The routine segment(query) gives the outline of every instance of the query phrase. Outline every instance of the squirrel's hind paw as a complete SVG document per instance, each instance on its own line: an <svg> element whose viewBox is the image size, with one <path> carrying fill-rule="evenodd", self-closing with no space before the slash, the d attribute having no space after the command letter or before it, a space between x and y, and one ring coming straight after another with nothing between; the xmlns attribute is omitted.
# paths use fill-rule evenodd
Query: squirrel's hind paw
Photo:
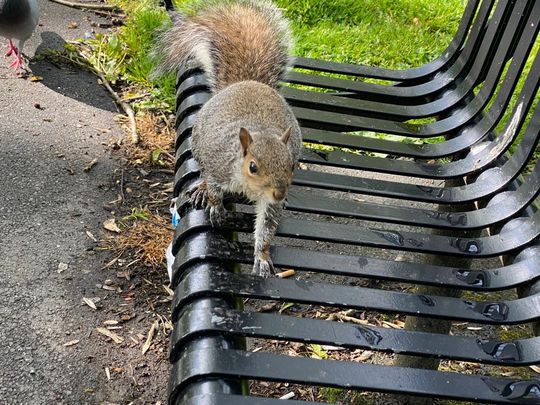
<svg viewBox="0 0 540 405"><path fill-rule="evenodd" d="M272 262L270 259L266 260L261 259L256 257L254 263L252 274L261 276L263 278L267 278L271 275L275 275L275 270Z"/></svg>
<svg viewBox="0 0 540 405"><path fill-rule="evenodd" d="M224 221L226 215L226 211L222 204L218 204L218 205L210 207L210 220L213 227L215 227L221 225Z"/></svg>

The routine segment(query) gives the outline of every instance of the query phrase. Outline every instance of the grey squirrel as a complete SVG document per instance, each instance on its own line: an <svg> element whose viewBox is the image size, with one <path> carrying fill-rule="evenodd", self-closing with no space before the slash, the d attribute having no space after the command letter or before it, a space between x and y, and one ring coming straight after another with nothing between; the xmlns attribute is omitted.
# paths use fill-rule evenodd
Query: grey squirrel
<svg viewBox="0 0 540 405"><path fill-rule="evenodd" d="M223 221L225 213L223 198L225 192L241 193L255 203L256 211L253 273L268 277L274 270L269 251L299 156L302 141L300 127L289 106L277 90L289 60L288 55L292 42L287 20L272 2L264 0L211 0L196 3L188 14L172 13L173 27L160 34L156 53L161 60L156 73L174 70L193 59L202 66L208 79L213 96L199 111L192 133L192 152L200 167L203 180L190 194L192 206L209 208L211 222L215 225Z"/></svg>

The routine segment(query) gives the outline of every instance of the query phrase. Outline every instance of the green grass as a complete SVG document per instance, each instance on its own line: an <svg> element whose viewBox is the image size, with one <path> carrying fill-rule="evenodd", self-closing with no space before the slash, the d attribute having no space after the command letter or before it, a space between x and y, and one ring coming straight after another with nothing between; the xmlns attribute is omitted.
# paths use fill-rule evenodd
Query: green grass
<svg viewBox="0 0 540 405"><path fill-rule="evenodd" d="M341 62L358 63L381 67L402 69L420 65L434 59L448 45L456 29L464 7L463 0L294 0L290 1L278 0L277 4L282 7L286 15L291 21L296 42L294 50L296 55L331 60Z"/></svg>
<svg viewBox="0 0 540 405"><path fill-rule="evenodd" d="M290 19L295 39L294 55L312 57L342 62L358 63L389 68L407 68L423 64L440 54L450 41L457 27L464 5L464 0L276 0L277 4L283 9L286 16ZM145 101L140 107L157 105L172 110L174 99L174 81L172 75L152 81L149 76L154 63L149 55L157 29L169 19L157 0L109 0L125 10L128 17L127 24L121 28L114 39L103 44L115 49L103 51L114 56L112 63L122 64L118 78L152 93L153 101ZM178 0L176 5L181 6L190 2Z"/></svg>

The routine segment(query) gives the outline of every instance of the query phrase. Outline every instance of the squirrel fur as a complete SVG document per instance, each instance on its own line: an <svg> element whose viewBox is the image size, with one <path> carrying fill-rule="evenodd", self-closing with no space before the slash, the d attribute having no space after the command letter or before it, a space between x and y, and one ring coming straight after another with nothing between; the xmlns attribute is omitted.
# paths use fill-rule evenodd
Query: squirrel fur
<svg viewBox="0 0 540 405"><path fill-rule="evenodd" d="M175 70L192 60L203 67L213 95L198 113L192 133L192 152L200 167L203 180L191 193L192 206L209 208L212 225L220 224L226 215L222 197L229 192L242 194L255 203L256 210L254 258L253 272L267 278L274 270L269 253L270 245L277 228L294 169L298 161L302 141L300 127L291 109L277 90L287 67L292 42L288 22L274 4L266 0L212 0L198 3L186 14L173 13L173 27L160 34L157 53L161 62L155 73Z"/></svg>

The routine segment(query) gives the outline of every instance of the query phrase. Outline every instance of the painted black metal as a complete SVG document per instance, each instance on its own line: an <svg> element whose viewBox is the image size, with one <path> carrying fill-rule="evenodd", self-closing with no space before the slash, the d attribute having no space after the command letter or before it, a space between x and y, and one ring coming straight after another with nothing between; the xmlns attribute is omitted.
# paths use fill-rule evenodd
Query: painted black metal
<svg viewBox="0 0 540 405"><path fill-rule="evenodd" d="M337 345L353 349L375 350L385 352L394 352L499 365L522 365L538 364L540 360L540 337L511 341L502 341L490 339L480 339L475 337L438 335L427 333L331 321L316 320L283 315L248 312L218 308L202 308L197 302L186 306L177 322L179 326L173 333L170 357L171 362L178 360L182 350L189 340L197 339L200 335L240 335L248 337L309 342L325 345Z"/></svg>
<svg viewBox="0 0 540 405"><path fill-rule="evenodd" d="M178 361L173 376L179 390L192 381L204 378L245 378L328 386L346 389L368 390L373 389L384 392L456 399L471 399L478 403L488 402L498 404L538 404L540 388L540 381L496 378L463 374L368 364L362 364L338 361L324 361L300 357L292 357L261 352L253 353L243 351L223 350L217 348L202 350L186 350L185 354ZM257 397L253 397L252 404L257 404Z"/></svg>
<svg viewBox="0 0 540 405"><path fill-rule="evenodd" d="M531 54L540 22L540 2L529 0L469 1L456 36L442 56L420 68L396 71L298 58L296 66L311 70L310 74L293 72L288 82L341 93L309 92L283 88L303 126L304 139L313 144L347 149L326 150L320 146L306 145L301 159L305 166L295 172L285 215L278 228L279 239L270 252L276 268L338 276L334 281L306 281L304 277L285 279L266 279L230 271L240 264L251 266L253 249L245 236L252 232L253 216L238 196L230 196L231 205L240 209L228 212L223 226L212 228L206 212L192 209L184 193L199 181L199 168L191 153L191 134L198 110L210 97L204 74L194 66L179 72L177 81L175 194L180 220L173 242L174 329L171 339L169 404L246 404L277 405L280 400L250 396L245 380L264 380L503 404L540 404L540 382L487 375L469 375L341 361L317 360L245 350L244 338L312 343L358 349L492 365L493 369L540 364L540 337L524 336L507 340L496 335L502 328L540 321L540 289L527 287L540 282L540 167L537 160L540 129L540 108L537 103L540 74L540 57ZM489 338L421 332L272 313L259 313L240 305L245 298L319 305L334 311L345 309L469 322L488 326ZM355 280L367 279L418 285L450 287L482 294L470 299L411 293L391 285L387 288L359 287ZM410 144L391 139L379 139L352 132L364 130L417 138L446 137L443 142ZM397 260L376 257L378 250L416 253ZM393 85L373 85L358 81L357 77L375 77L398 82ZM448 257L447 265L434 265L422 260L426 254ZM355 76L355 81L316 75L317 70ZM451 264L453 256L471 259L472 268ZM372 249L338 254L336 248L347 245ZM406 121L428 115L435 121L417 126ZM518 299L507 293L516 287L530 292ZM399 175L390 179L372 178L368 173ZM527 77L522 77L526 60L533 60ZM464 180L462 187L443 182L455 178ZM485 259L505 255L504 265ZM376 202L366 201L359 193L378 197ZM484 230L481 236L469 237L470 230ZM517 95L516 85L523 78L524 84ZM445 230L446 234L431 234L431 229ZM318 249L302 247L301 239ZM307 401L290 401L299 404L315 404ZM335 247L327 253L326 244Z"/></svg>

